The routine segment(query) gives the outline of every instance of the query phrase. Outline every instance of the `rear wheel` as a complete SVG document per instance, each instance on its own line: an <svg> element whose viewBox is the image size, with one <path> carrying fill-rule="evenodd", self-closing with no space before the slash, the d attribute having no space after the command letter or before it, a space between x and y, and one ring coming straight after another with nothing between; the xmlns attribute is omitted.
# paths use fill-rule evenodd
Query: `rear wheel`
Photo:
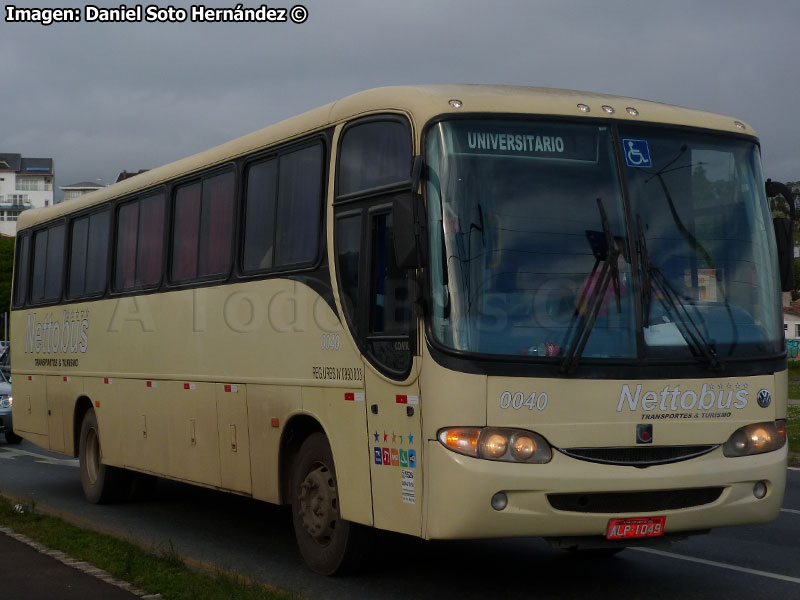
<svg viewBox="0 0 800 600"><path fill-rule="evenodd" d="M21 443L23 439L22 437L17 435L10 431L6 431L5 434L6 443L16 445Z"/></svg>
<svg viewBox="0 0 800 600"><path fill-rule="evenodd" d="M314 433L305 440L293 464L291 483L291 496L294 531L301 554L310 568L319 573L327 575L340 574L356 570L364 559L367 531L364 527L341 519L336 475L331 451L326 437L321 433Z"/></svg>
<svg viewBox="0 0 800 600"><path fill-rule="evenodd" d="M79 461L82 487L87 501L98 504L107 503L121 499L127 495L130 489L130 478L129 473L122 469L102 464L102 454L100 442L99 429L96 416L93 410L89 410L85 415L82 423L79 444Z"/></svg>

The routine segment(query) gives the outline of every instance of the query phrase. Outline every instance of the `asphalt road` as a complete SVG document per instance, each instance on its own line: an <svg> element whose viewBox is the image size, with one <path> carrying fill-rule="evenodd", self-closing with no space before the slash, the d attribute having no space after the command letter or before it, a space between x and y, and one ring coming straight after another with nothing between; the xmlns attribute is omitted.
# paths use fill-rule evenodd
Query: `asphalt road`
<svg viewBox="0 0 800 600"><path fill-rule="evenodd" d="M800 597L800 469L789 470L784 507L777 522L768 525L722 529L675 544L664 550L630 549L613 558L598 560L579 559L552 549L540 539L428 542L394 534L377 534L372 545L372 563L364 574L347 578L325 578L305 569L294 543L289 510L240 497L161 480L153 500L106 506L91 505L83 499L76 461L42 451L26 442L19 446L0 445L0 494L34 502L37 506L80 524L135 540L144 545L173 548L191 560L232 570L314 600L364 598L387 600L412 598L430 599L456 596L466 599L493 597L582 598L706 598Z"/></svg>

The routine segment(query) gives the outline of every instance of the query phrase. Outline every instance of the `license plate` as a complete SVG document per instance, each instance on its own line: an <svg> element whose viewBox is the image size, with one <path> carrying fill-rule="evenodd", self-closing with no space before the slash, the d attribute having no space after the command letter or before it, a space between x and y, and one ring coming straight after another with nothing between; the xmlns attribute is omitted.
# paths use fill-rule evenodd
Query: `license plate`
<svg viewBox="0 0 800 600"><path fill-rule="evenodd" d="M626 539L652 537L663 535L666 516L657 516L655 517L629 518L610 519L605 536L608 539Z"/></svg>

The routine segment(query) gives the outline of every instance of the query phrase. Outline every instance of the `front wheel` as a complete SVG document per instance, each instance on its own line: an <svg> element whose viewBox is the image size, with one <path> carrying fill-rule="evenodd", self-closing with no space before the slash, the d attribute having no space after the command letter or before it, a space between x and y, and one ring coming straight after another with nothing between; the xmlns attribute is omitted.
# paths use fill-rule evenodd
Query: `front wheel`
<svg viewBox="0 0 800 600"><path fill-rule="evenodd" d="M325 575L340 574L356 570L364 558L367 530L362 526L343 520L340 515L336 474L331 450L324 433L315 433L308 437L302 445L293 465L291 481L291 499L294 530L298 545L304 560L312 570Z"/></svg>
<svg viewBox="0 0 800 600"><path fill-rule="evenodd" d="M127 495L130 487L128 473L124 470L103 464L98 424L96 416L93 410L89 410L83 418L79 442L79 458L81 482L85 497L90 502L97 504L108 503L122 498Z"/></svg>

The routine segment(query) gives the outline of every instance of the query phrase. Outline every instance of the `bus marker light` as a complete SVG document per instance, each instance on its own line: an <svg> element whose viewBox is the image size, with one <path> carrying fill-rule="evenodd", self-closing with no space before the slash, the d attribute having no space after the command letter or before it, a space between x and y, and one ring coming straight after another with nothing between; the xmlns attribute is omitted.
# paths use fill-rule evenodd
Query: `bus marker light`
<svg viewBox="0 0 800 600"><path fill-rule="evenodd" d="M612 114L615 112L613 107L612 107L608 105L604 105L601 107L603 111L604 112L608 114Z"/></svg>
<svg viewBox="0 0 800 600"><path fill-rule="evenodd" d="M64 376L63 378L63 382L70 382L71 380L71 378L67 376Z"/></svg>
<svg viewBox="0 0 800 600"><path fill-rule="evenodd" d="M503 492L498 492L492 496L491 501L491 507L497 511L502 511L507 507L508 501L506 494Z"/></svg>
<svg viewBox="0 0 800 600"><path fill-rule="evenodd" d="M734 121L734 123L735 127L741 130L745 130L746 128L746 126L742 123L738 121Z"/></svg>
<svg viewBox="0 0 800 600"><path fill-rule="evenodd" d="M113 382L114 381L110 378L104 378L104 384L112 384Z"/></svg>
<svg viewBox="0 0 800 600"><path fill-rule="evenodd" d="M32 381L33 380L33 376L28 375L30 376L27 377L28 381Z"/></svg>
<svg viewBox="0 0 800 600"><path fill-rule="evenodd" d="M100 407L100 401L95 401L95 407L98 408Z"/></svg>
<svg viewBox="0 0 800 600"><path fill-rule="evenodd" d="M279 419L277 418L271 418L271 426L274 428L278 428L279 426Z"/></svg>
<svg viewBox="0 0 800 600"><path fill-rule="evenodd" d="M589 106L581 103L577 105L577 108L582 112L587 113L591 110Z"/></svg>
<svg viewBox="0 0 800 600"><path fill-rule="evenodd" d="M458 109L462 107L463 106L463 102L457 99L452 99L449 101L449 105L453 108Z"/></svg>
<svg viewBox="0 0 800 600"><path fill-rule="evenodd" d="M636 109L632 107L627 107L626 110L630 116L637 116L639 115L639 111Z"/></svg>

